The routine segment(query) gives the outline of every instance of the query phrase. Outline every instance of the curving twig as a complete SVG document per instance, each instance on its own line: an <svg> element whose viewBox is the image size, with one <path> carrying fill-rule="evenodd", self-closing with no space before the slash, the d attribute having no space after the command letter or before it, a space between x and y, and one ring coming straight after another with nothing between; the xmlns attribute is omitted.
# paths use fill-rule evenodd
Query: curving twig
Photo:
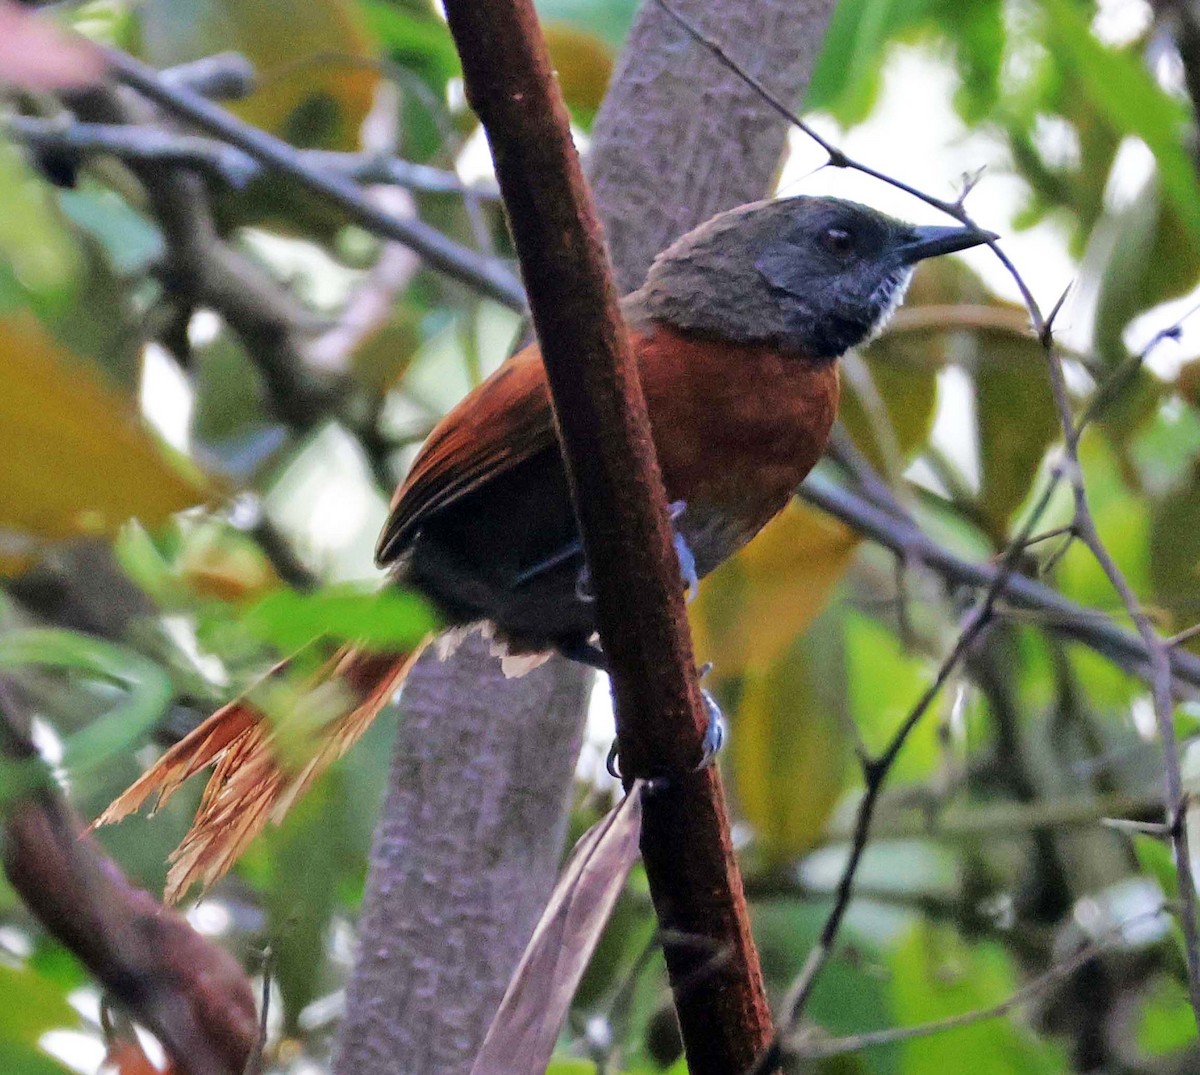
<svg viewBox="0 0 1200 1075"><path fill-rule="evenodd" d="M1004 1016L1026 1004L1058 983L1072 976L1090 962L1110 950L1131 925L1146 923L1163 915L1166 908L1161 908L1134 916L1109 930L1101 937L1084 946L1073 955L1058 962L1047 971L1023 985L1002 1001L987 1008L976 1010L914 1026L897 1027L834 1038L806 1038L802 1036L784 1047L788 1058L811 1060L827 1058L931 1036Z"/></svg>
<svg viewBox="0 0 1200 1075"><path fill-rule="evenodd" d="M17 115L4 117L2 127L7 136L34 149L83 158L99 155L113 156L133 165L160 164L190 169L215 178L238 190L268 173L269 169L253 155L220 139L188 134L154 124L92 123L77 120L65 115L51 118ZM344 152L320 150L298 150L298 157L307 167L345 177L359 183L395 186L417 193L453 195L495 201L499 194L491 183L466 184L453 172L408 161L386 152Z"/></svg>

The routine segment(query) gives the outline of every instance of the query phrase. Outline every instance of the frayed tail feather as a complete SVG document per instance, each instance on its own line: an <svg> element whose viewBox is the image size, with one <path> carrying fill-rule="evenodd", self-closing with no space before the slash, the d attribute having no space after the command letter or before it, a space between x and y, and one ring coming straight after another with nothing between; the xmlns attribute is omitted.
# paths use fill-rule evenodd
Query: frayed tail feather
<svg viewBox="0 0 1200 1075"><path fill-rule="evenodd" d="M136 810L157 793L156 810L191 776L214 762L216 767L206 787L192 827L169 859L170 865L163 901L174 904L195 882L206 892L235 862L268 821L278 822L315 779L358 740L401 684L428 641L406 654L377 654L346 647L339 651L317 675L317 684L334 684L349 692L334 715L311 732L314 741L297 760L295 746L304 728L288 727L292 714L273 720L244 696L219 710L168 751L100 815L93 827L116 822ZM265 680L277 679L288 662L283 662Z"/></svg>

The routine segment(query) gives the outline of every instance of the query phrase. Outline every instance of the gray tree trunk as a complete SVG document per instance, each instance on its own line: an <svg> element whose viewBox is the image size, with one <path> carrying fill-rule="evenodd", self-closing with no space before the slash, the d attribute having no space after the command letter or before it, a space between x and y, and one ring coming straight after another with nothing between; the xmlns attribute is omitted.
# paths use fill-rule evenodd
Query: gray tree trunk
<svg viewBox="0 0 1200 1075"><path fill-rule="evenodd" d="M405 691L389 796L376 835L360 925L360 958L347 993L347 1013L336 1044L334 1070L340 1075L453 1075L467 1071L549 892L557 871L591 676L556 660L521 680L505 681L477 634L446 664L427 659L417 667ZM595 127L589 172L608 233L619 288L636 288L654 255L671 240L721 210L768 194L787 134L786 126L742 81L707 54L657 5L648 1L636 20ZM677 8L727 47L785 101L800 100L807 85L835 0L675 0Z"/></svg>

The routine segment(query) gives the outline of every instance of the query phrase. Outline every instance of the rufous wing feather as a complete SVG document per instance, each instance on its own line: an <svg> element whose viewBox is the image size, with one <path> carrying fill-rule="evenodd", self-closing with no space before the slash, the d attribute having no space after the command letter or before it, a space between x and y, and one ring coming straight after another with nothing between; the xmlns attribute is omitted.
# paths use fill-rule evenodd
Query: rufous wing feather
<svg viewBox="0 0 1200 1075"><path fill-rule="evenodd" d="M381 535L376 554L379 564L387 564L400 555L425 517L555 443L551 401L539 350L533 344L509 359L474 392L448 414L431 433L393 499L392 512Z"/></svg>
<svg viewBox="0 0 1200 1075"><path fill-rule="evenodd" d="M117 821L140 808L155 793L157 810L190 776L215 763L192 826L171 858L163 900L173 904L196 882L204 892L226 873L268 821L279 821L316 778L358 740L402 682L427 642L404 654L378 654L344 646L305 686L302 694L291 696L300 704L296 710L270 705L271 717L246 695L221 708L167 752L96 820L95 826ZM283 663L250 693L260 695L264 684L279 679L287 663Z"/></svg>

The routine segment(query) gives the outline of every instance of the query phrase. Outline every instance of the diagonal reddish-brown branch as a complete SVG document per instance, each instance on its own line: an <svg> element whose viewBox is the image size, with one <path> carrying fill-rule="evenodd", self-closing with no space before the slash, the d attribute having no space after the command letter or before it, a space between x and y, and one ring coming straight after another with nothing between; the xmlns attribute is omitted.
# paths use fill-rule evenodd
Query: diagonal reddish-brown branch
<svg viewBox="0 0 1200 1075"><path fill-rule="evenodd" d="M242 1072L258 1045L259 1032L254 997L248 981L234 957L195 931L180 915L166 910L148 892L133 886L84 831L84 826L57 792L48 787L36 790L9 808L3 827L3 866L10 883L50 933L75 954L103 986L161 1039L178 1070L189 1075L225 1075ZM35 752L14 723L15 700L11 688L0 681L0 750L9 757L32 758Z"/></svg>
<svg viewBox="0 0 1200 1075"><path fill-rule="evenodd" d="M642 848L656 909L664 929L687 936L687 944L667 946L666 955L691 1072L699 1074L744 1070L771 1035L771 1024L732 847L718 771L692 772L700 755L704 723L676 561L642 393L622 322L600 230L570 137L568 120L530 0L448 0L445 13L463 61L466 91L488 134L550 382L595 593L601 639L612 671L623 769L628 777L670 774L666 788L646 799Z"/></svg>

